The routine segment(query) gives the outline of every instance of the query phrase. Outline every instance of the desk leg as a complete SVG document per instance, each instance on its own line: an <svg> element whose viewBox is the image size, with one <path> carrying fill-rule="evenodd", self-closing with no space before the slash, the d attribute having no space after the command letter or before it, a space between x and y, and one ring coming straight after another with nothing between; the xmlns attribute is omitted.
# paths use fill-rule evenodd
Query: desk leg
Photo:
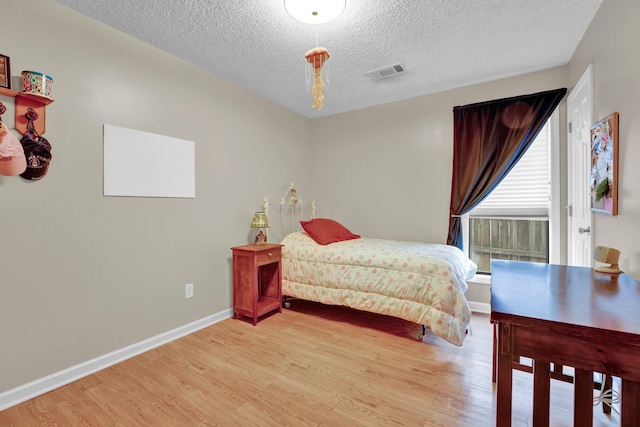
<svg viewBox="0 0 640 427"><path fill-rule="evenodd" d="M533 370L534 380L533 387L534 391L533 398L533 427L549 427L550 390L550 363L537 360L533 360Z"/></svg>
<svg viewBox="0 0 640 427"><path fill-rule="evenodd" d="M511 343L511 331L509 326L498 322L497 377L497 396L496 427L510 427L512 422L512 369L513 357Z"/></svg>
<svg viewBox="0 0 640 427"><path fill-rule="evenodd" d="M574 426L593 426L593 372L575 368L574 393Z"/></svg>
<svg viewBox="0 0 640 427"><path fill-rule="evenodd" d="M613 384L612 376L608 374L601 374L602 376L602 380L604 383L604 389L602 389L606 392L612 390ZM603 413L607 414L611 414L611 406L603 402L601 403L602 407Z"/></svg>
<svg viewBox="0 0 640 427"><path fill-rule="evenodd" d="M494 322L493 327L493 341L492 346L493 344L492 353L492 383L496 384L497 374L497 370L496 372L497 366L497 349L498 335L497 326Z"/></svg>
<svg viewBox="0 0 640 427"><path fill-rule="evenodd" d="M621 427L635 427L640 425L640 383L638 382L622 379L621 392Z"/></svg>

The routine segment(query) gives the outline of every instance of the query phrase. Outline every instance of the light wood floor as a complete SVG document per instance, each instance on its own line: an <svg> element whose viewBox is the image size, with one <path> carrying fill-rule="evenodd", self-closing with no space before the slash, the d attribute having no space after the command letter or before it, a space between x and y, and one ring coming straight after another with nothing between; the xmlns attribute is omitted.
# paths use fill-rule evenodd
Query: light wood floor
<svg viewBox="0 0 640 427"><path fill-rule="evenodd" d="M0 413L0 426L273 426L490 426L495 424L495 389L491 382L492 330L487 315L475 315L472 321L473 333L460 348L434 336L428 336L427 343L415 341L421 327L402 320L302 301L293 301L291 308L264 318L254 327L247 321L229 319L14 407ZM531 375L514 371L514 426L526 426L531 424ZM569 384L552 381L551 426L572 426L572 390ZM600 408L594 408L595 426L619 425L618 415L604 416Z"/></svg>

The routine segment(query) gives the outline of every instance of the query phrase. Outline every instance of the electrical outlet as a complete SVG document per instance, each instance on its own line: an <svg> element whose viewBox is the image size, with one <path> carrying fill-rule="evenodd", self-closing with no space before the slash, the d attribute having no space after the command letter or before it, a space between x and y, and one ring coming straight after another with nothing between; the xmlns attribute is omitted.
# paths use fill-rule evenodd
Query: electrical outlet
<svg viewBox="0 0 640 427"><path fill-rule="evenodd" d="M192 283L185 285L185 299L188 299L193 297L194 295L194 284Z"/></svg>

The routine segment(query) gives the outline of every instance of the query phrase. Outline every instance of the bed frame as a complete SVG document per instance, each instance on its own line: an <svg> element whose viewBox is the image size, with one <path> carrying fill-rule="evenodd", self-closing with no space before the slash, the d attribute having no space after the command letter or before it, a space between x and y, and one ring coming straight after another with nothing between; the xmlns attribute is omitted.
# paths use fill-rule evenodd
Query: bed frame
<svg viewBox="0 0 640 427"><path fill-rule="evenodd" d="M277 203L273 203L271 195L263 197L262 208L266 214L269 221L270 229L274 231L276 235L276 241L280 241L288 234L292 232L301 230L300 221L304 220L316 218L316 204L315 199L304 199L300 197L293 183L291 183L286 191ZM271 216L271 208L275 208L275 210L280 212L280 216L279 220ZM270 241L269 236L269 229L267 229L267 240Z"/></svg>

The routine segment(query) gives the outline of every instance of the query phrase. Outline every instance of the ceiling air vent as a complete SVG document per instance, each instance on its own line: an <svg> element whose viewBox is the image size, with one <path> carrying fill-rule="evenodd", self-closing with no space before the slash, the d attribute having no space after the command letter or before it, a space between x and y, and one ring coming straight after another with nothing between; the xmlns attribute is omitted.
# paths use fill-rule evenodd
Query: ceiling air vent
<svg viewBox="0 0 640 427"><path fill-rule="evenodd" d="M366 75L373 79L373 80L377 80L393 76L399 74L403 73L405 70L404 64L399 63L387 66L381 68L366 72Z"/></svg>

